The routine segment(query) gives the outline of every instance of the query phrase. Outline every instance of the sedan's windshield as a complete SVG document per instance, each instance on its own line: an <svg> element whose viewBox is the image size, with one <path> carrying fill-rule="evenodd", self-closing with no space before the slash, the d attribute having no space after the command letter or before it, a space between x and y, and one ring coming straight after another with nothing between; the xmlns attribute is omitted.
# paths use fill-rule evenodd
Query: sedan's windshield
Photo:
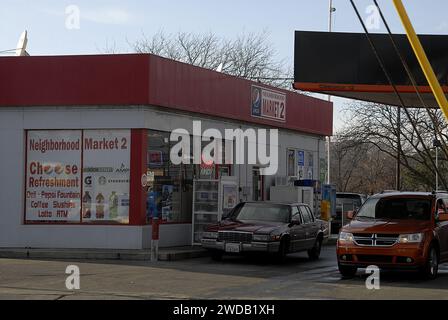
<svg viewBox="0 0 448 320"><path fill-rule="evenodd" d="M285 205L249 203L245 203L240 209L235 212L235 218L238 220L250 220L254 221L277 222L281 222L286 223L290 222L290 210L289 206Z"/></svg>
<svg viewBox="0 0 448 320"><path fill-rule="evenodd" d="M356 216L358 218L387 219L408 220L429 220L431 216L431 200L422 198L402 198L372 198L366 201Z"/></svg>

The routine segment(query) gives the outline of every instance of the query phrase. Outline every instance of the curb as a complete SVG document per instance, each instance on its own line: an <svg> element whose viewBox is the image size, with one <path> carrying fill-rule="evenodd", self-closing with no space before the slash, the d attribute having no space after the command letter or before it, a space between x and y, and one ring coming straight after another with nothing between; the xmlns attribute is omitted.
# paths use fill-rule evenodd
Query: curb
<svg viewBox="0 0 448 320"><path fill-rule="evenodd" d="M27 249L19 248L8 248L4 249L0 249L0 258L17 259L40 259L61 260L65 259L84 260L122 260L145 261L149 261L151 257L151 253L150 250L101 250L89 249L91 250L81 249L78 250L74 249L49 249L31 248ZM188 247L184 248L173 248L159 249L158 260L161 261L175 261L179 260L203 257L208 255L207 251L201 248L193 248Z"/></svg>

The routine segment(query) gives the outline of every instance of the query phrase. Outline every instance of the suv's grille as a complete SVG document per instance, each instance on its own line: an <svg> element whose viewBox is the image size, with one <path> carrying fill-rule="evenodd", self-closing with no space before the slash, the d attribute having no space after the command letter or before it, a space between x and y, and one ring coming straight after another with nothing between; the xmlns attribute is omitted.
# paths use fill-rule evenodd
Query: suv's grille
<svg viewBox="0 0 448 320"><path fill-rule="evenodd" d="M354 234L354 240L357 245L364 246L384 246L382 247L392 246L398 242L398 239L399 235L395 234L375 234L367 233L365 234Z"/></svg>
<svg viewBox="0 0 448 320"><path fill-rule="evenodd" d="M244 232L238 232L224 231L220 231L218 234L218 241L235 242L240 242L247 243L252 241L252 233Z"/></svg>
<svg viewBox="0 0 448 320"><path fill-rule="evenodd" d="M376 262L381 263L392 263L393 261L393 256L377 255L357 255L357 257L358 261L363 262L372 263Z"/></svg>

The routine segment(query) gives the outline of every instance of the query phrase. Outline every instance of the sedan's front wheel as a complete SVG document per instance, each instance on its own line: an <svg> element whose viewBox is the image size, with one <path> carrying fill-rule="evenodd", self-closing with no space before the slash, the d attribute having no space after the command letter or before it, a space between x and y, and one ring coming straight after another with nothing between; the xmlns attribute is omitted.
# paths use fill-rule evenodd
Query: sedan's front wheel
<svg viewBox="0 0 448 320"><path fill-rule="evenodd" d="M431 280L435 279L437 277L438 273L439 260L438 253L435 246L432 245L429 250L427 260L425 266L421 269L421 273L424 278Z"/></svg>
<svg viewBox="0 0 448 320"><path fill-rule="evenodd" d="M214 250L212 251L211 252L211 256L212 260L217 261L221 261L223 257L223 252L218 250Z"/></svg>
<svg viewBox="0 0 448 320"><path fill-rule="evenodd" d="M279 262L284 262L289 249L289 243L287 239L282 239L276 256L278 257Z"/></svg>

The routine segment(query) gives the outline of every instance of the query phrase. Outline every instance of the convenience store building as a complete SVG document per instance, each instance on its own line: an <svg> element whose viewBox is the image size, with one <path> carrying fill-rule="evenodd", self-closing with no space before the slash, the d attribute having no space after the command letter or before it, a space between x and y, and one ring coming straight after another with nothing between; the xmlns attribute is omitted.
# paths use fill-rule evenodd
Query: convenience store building
<svg viewBox="0 0 448 320"><path fill-rule="evenodd" d="M192 224L193 184L196 179L218 179L224 176L233 176L239 187L238 200L269 200L269 187L275 184L276 177L298 176L302 179L324 180L326 167L325 137L332 134L332 104L325 101L147 54L118 55L0 57L0 247L141 249L150 247L153 215L160 218L160 247L191 244ZM170 160L170 133L179 127L193 133L193 121L201 121L202 130L213 128L222 132L226 129L279 129L278 170L276 176L260 176L262 165L202 164L173 164ZM278 106L275 110L259 108L260 97L274 97Z"/></svg>

